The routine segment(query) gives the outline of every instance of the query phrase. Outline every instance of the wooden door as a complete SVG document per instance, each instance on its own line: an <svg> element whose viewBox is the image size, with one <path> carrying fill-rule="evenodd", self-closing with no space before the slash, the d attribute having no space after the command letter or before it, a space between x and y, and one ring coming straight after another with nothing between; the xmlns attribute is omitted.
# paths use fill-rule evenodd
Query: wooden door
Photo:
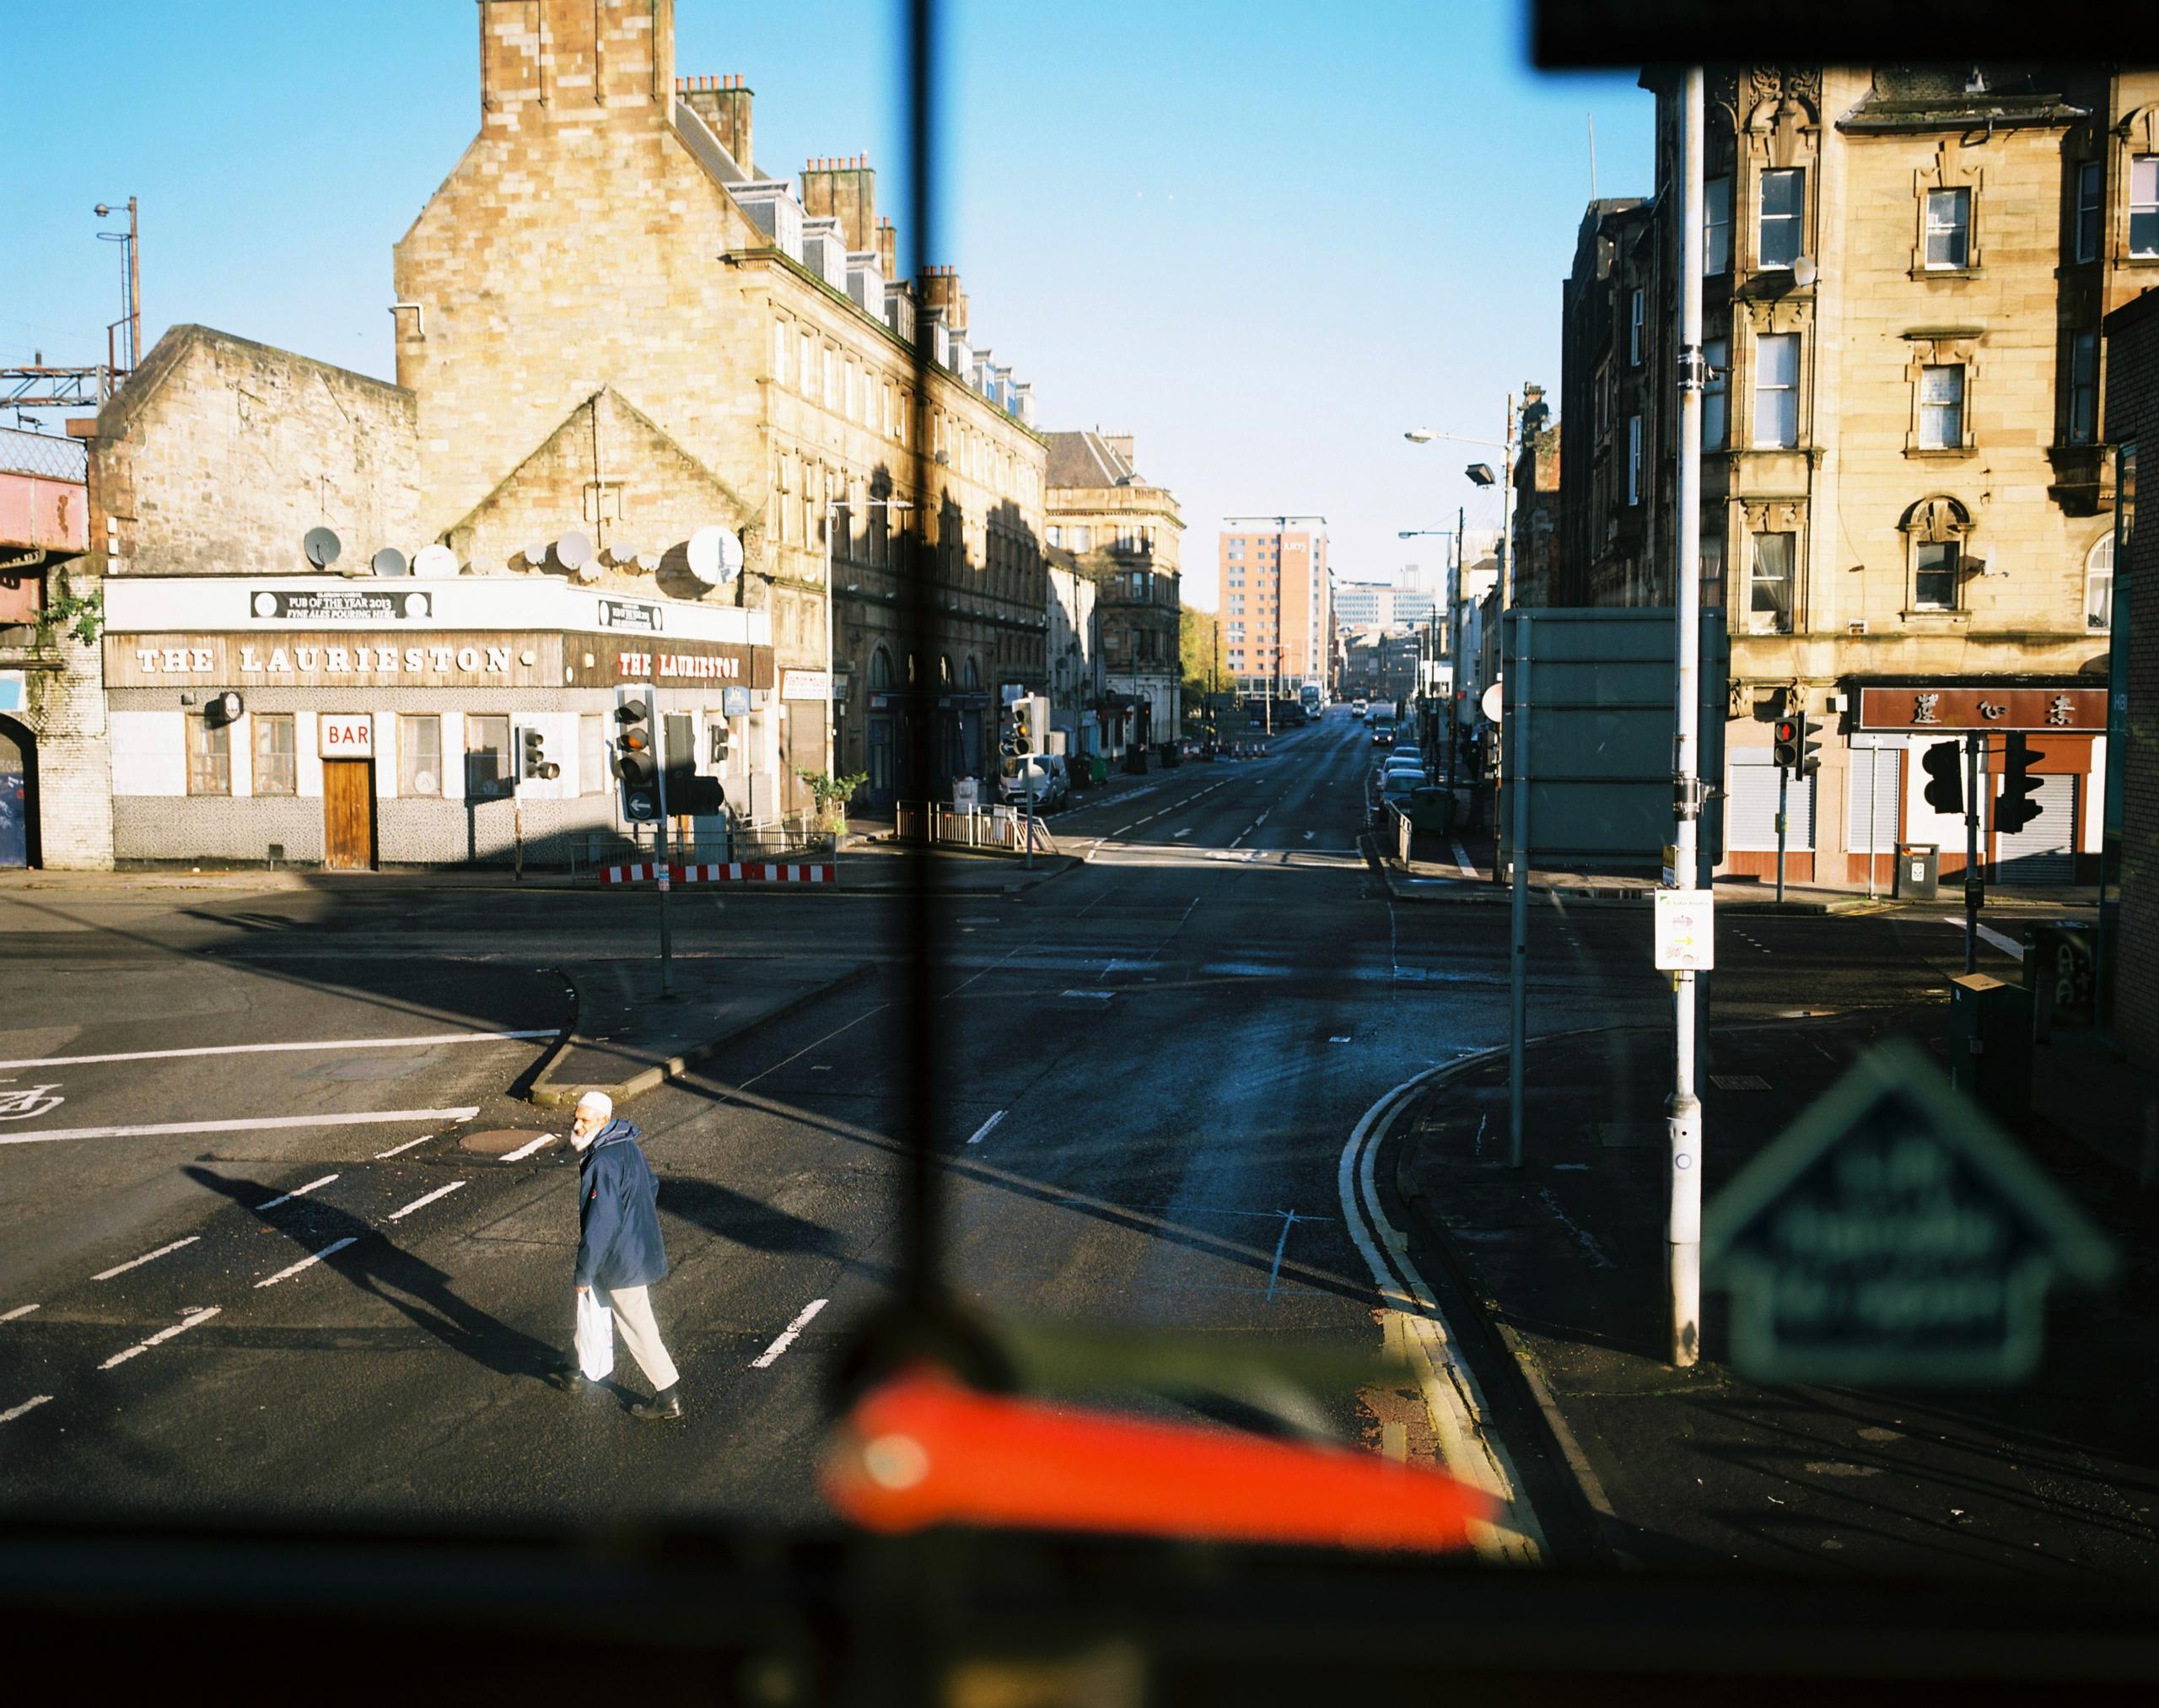
<svg viewBox="0 0 2159 1708"><path fill-rule="evenodd" d="M368 870L374 865L372 762L365 760L325 761L322 767L326 841L326 863L331 870Z"/></svg>

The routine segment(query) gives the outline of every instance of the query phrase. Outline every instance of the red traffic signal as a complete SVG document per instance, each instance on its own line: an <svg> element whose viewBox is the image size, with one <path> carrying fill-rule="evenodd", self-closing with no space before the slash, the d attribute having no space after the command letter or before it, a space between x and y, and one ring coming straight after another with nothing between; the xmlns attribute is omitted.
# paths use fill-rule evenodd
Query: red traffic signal
<svg viewBox="0 0 2159 1708"><path fill-rule="evenodd" d="M1803 723L1796 718L1778 719L1774 726L1774 762L1779 768L1796 770L1801 763Z"/></svg>
<svg viewBox="0 0 2159 1708"><path fill-rule="evenodd" d="M2041 809L2035 798L2042 780L2032 773L2039 756L2022 734L2011 734L2007 738L2003 786L1995 810L1995 827L1998 832L2012 832L2021 829L2038 816Z"/></svg>

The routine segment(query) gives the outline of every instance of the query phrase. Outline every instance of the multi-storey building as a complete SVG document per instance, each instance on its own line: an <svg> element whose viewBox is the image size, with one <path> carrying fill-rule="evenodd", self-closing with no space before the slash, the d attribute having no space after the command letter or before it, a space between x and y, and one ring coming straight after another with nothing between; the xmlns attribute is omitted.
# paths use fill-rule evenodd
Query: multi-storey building
<svg viewBox="0 0 2159 1708"><path fill-rule="evenodd" d="M1094 707L1100 730L1098 751L1112 755L1174 739L1182 727L1182 675L1180 645L1182 515L1172 493L1137 471L1133 436L1083 430L1047 434L1047 501L1050 544L1068 551L1095 583L1101 671Z"/></svg>
<svg viewBox="0 0 2159 1708"><path fill-rule="evenodd" d="M1047 687L1042 438L1032 429L1031 392L985 350L957 276L943 267L899 282L897 233L875 213L875 174L864 156L816 159L792 182L754 157L751 91L742 77L676 77L671 8L642 0L482 0L480 132L395 250L397 379L416 397L421 455L417 525L483 574L518 568L520 539L493 515L498 493L546 474L571 525L593 535L600 585L680 585L686 570L600 439L568 430L595 396L610 393L650 425L670 456L704 482L709 522L738 534L750 568L740 597L767 601L779 676L772 709L790 806L806 805L800 771L864 772L873 798L937 790L955 774L987 774L1002 699ZM935 686L933 777L902 776L906 684ZM936 631L925 655L912 655L902 636L902 577L920 574ZM929 343L932 371L917 391L916 341Z"/></svg>
<svg viewBox="0 0 2159 1708"><path fill-rule="evenodd" d="M1552 605L1560 571L1560 428L1551 421L1543 387L1525 386L1513 477L1510 558L1514 603L1532 606Z"/></svg>
<svg viewBox="0 0 2159 1708"><path fill-rule="evenodd" d="M1797 67L1712 73L1708 103L1702 566L1705 601L1723 606L1732 638L1726 870L1763 874L1774 862L1775 789L1769 722L1802 709L1828 732L1819 776L1791 789L1789 870L1833 884L1888 880L1898 840L1938 843L1948 870L1963 865L1964 823L1928 807L1907 750L2027 712L2011 691L2043 695L2038 819L2011 833L1987 824L1982 859L2008 881L2067 879L2098 847L2104 655L2113 491L2097 417L2101 315L2159 279L2159 73ZM1649 204L1592 207L1568 289L1560 595L1581 604L1668 603L1672 581L1678 105L1677 86L1651 78L1658 98L1656 194Z"/></svg>
<svg viewBox="0 0 2159 1708"><path fill-rule="evenodd" d="M1241 694L1293 693L1308 682L1330 690L1336 676L1336 637L1324 517L1313 516L1230 517L1218 540L1218 562L1227 667Z"/></svg>
<svg viewBox="0 0 2159 1708"><path fill-rule="evenodd" d="M1403 583L1334 580L1331 592L1335 628L1344 632L1393 628L1429 622L1437 603L1435 595L1422 585L1417 565L1406 566Z"/></svg>

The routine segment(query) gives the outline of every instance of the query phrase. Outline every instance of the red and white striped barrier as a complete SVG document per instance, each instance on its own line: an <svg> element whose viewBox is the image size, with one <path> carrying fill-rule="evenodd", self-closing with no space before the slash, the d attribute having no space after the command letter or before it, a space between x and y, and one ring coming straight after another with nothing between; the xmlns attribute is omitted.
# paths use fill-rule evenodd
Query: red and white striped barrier
<svg viewBox="0 0 2159 1708"><path fill-rule="evenodd" d="M832 864L786 864L735 862L670 866L670 881L680 883L741 882L801 883L829 885L837 883L837 867ZM608 866L602 872L602 881L611 884L653 881L660 871L657 862Z"/></svg>

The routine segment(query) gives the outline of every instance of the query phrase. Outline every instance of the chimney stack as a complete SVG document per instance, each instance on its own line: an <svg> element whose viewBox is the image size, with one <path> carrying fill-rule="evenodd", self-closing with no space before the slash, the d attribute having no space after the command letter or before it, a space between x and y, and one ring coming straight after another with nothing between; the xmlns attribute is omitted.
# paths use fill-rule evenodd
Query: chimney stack
<svg viewBox="0 0 2159 1708"><path fill-rule="evenodd" d="M676 85L671 7L646 0L539 0L537 5L481 5L482 128L513 132L534 121L588 121L596 107L668 114L668 91Z"/></svg>
<svg viewBox="0 0 2159 1708"><path fill-rule="evenodd" d="M923 268L918 283L918 299L923 310L940 312L945 323L951 328L964 329L968 326L967 302L955 267L934 266Z"/></svg>
<svg viewBox="0 0 2159 1708"><path fill-rule="evenodd" d="M746 177L755 177L751 153L751 112L752 94L742 73L677 78L676 85L677 99L685 101L719 139Z"/></svg>
<svg viewBox="0 0 2159 1708"><path fill-rule="evenodd" d="M805 214L811 218L835 218L839 220L846 249L860 253L874 248L878 224L875 206L875 172L864 154L843 159L821 158L807 162L801 175L801 197Z"/></svg>

